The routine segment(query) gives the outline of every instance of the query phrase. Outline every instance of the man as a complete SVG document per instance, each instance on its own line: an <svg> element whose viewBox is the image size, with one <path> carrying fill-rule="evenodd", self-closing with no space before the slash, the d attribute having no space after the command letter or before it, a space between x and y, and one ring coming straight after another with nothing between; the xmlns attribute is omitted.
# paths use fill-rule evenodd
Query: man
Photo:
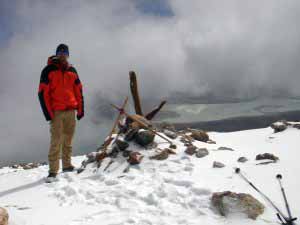
<svg viewBox="0 0 300 225"><path fill-rule="evenodd" d="M71 162L72 150L72 140L74 135L76 123L75 116L77 110L77 119L80 120L84 115L84 104L82 90L82 85L78 75L76 69L68 63L69 53L68 45L60 44L56 50L56 55L52 56L48 58L48 65L42 70L39 87L39 99L42 110L47 121L50 121L50 129L51 137L49 153L48 157L49 161L49 174L46 182L50 182L56 179L59 168L60 151L62 150L62 160L63 172L69 172L74 170L74 167Z"/></svg>

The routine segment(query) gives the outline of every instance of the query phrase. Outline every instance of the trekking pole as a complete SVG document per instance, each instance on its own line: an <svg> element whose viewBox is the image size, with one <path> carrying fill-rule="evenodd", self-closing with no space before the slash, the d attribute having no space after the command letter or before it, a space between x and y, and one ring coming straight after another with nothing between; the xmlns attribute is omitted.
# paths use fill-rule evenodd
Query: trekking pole
<svg viewBox="0 0 300 225"><path fill-rule="evenodd" d="M282 179L282 175L280 174L279 173L276 177L279 183L281 190L284 200L285 204L288 214L289 218L289 221L286 221L290 223L287 223L292 225L293 223L293 221L297 220L297 218L293 218L291 212L289 204L286 196L285 189L284 189L281 181Z"/></svg>
<svg viewBox="0 0 300 225"><path fill-rule="evenodd" d="M241 171L240 168L236 168L235 171L236 173L240 175L241 178L242 176L242 180L243 179L255 190L270 203L277 212L278 212L277 217L279 218L281 216L283 218L287 225L289 224L288 222L289 220L282 212L273 202L269 197L262 192L251 182L250 181ZM282 221L281 218L280 220Z"/></svg>

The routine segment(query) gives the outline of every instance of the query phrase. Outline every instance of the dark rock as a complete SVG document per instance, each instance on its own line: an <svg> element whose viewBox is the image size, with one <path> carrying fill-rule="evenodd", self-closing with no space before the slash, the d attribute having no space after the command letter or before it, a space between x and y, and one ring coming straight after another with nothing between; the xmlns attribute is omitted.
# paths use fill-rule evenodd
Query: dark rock
<svg viewBox="0 0 300 225"><path fill-rule="evenodd" d="M220 162L214 161L213 164L213 168L221 168L225 167L225 164L224 164Z"/></svg>
<svg viewBox="0 0 300 225"><path fill-rule="evenodd" d="M254 220L260 215L264 213L264 209L265 209L264 205L252 196L250 194L240 193L235 193L228 191L224 192L221 192L213 193L212 199L212 204L218 211L222 216L227 216L230 214L237 213L241 213L245 214L248 218L250 218Z"/></svg>
<svg viewBox="0 0 300 225"><path fill-rule="evenodd" d="M201 148L197 150L196 154L195 154L197 158L201 158L207 156L209 153L207 149L205 148Z"/></svg>
<svg viewBox="0 0 300 225"><path fill-rule="evenodd" d="M293 128L300 129L300 124L293 124Z"/></svg>
<svg viewBox="0 0 300 225"><path fill-rule="evenodd" d="M275 161L279 160L279 157L276 156L270 153L263 153L265 154L260 154L256 156L256 160L271 160Z"/></svg>
<svg viewBox="0 0 300 225"><path fill-rule="evenodd" d="M150 159L160 160L164 160L168 158L169 157L169 153L168 149L165 149L159 153L155 155L150 157Z"/></svg>
<svg viewBox="0 0 300 225"><path fill-rule="evenodd" d="M271 128L273 129L275 133L280 132L281 132L287 129L289 124L285 121L280 121L276 122L272 124L271 123Z"/></svg>
<svg viewBox="0 0 300 225"><path fill-rule="evenodd" d="M130 152L128 160L127 160L129 164L133 165L140 164L144 156L140 153L138 152Z"/></svg>
<svg viewBox="0 0 300 225"><path fill-rule="evenodd" d="M135 140L138 144L142 146L146 146L150 144L154 141L155 135L155 134L150 131L144 130L145 131L140 131L136 134L135 139Z"/></svg>
<svg viewBox="0 0 300 225"><path fill-rule="evenodd" d="M191 155L195 154L197 151L197 147L192 145L190 146L188 146L185 151L186 154Z"/></svg>
<svg viewBox="0 0 300 225"><path fill-rule="evenodd" d="M164 122L160 124L159 125L160 130L168 130L174 132L176 132L176 129L174 125L170 123Z"/></svg>
<svg viewBox="0 0 300 225"><path fill-rule="evenodd" d="M234 151L234 149L227 147L222 147L224 146L218 148L218 150L232 151Z"/></svg>
<svg viewBox="0 0 300 225"><path fill-rule="evenodd" d="M205 142L209 141L209 136L205 131L199 130L192 130L192 132L191 137L196 140L198 141Z"/></svg>
<svg viewBox="0 0 300 225"><path fill-rule="evenodd" d="M125 141L121 140L117 139L119 140L116 140L116 144L118 147L120 151L122 151L126 150L129 146L129 144Z"/></svg>
<svg viewBox="0 0 300 225"><path fill-rule="evenodd" d="M130 141L134 140L138 132L138 129L131 129L130 130L129 129L125 135L125 136L124 140L129 142Z"/></svg>
<svg viewBox="0 0 300 225"><path fill-rule="evenodd" d="M247 162L249 160L245 157L239 157L237 161L243 163Z"/></svg>
<svg viewBox="0 0 300 225"><path fill-rule="evenodd" d="M216 144L216 141L210 140L208 140L207 143L210 144Z"/></svg>
<svg viewBox="0 0 300 225"><path fill-rule="evenodd" d="M178 135L176 134L178 133L165 129L163 132L166 136L172 139L176 139Z"/></svg>
<svg viewBox="0 0 300 225"><path fill-rule="evenodd" d="M129 156L131 152L132 151L126 150L125 149L122 153L122 156L126 158L129 157Z"/></svg>

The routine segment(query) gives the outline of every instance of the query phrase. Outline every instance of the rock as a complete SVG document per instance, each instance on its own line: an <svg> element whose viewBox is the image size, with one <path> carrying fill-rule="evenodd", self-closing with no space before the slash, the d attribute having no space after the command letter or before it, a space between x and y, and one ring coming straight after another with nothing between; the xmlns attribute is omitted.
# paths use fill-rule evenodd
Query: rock
<svg viewBox="0 0 300 225"><path fill-rule="evenodd" d="M245 157L239 157L237 161L243 163L247 162L249 160Z"/></svg>
<svg viewBox="0 0 300 225"><path fill-rule="evenodd" d="M216 150L221 150L230 151L234 151L234 149L227 147L222 147L224 146L220 147Z"/></svg>
<svg viewBox="0 0 300 225"><path fill-rule="evenodd" d="M165 129L163 132L166 136L172 139L176 139L178 135L176 134L178 133Z"/></svg>
<svg viewBox="0 0 300 225"><path fill-rule="evenodd" d="M263 153L265 154L260 154L256 156L256 160L271 160L275 161L279 160L279 157L276 156L270 153Z"/></svg>
<svg viewBox="0 0 300 225"><path fill-rule="evenodd" d="M231 214L238 213L238 214L242 213L246 215L247 217L252 219L255 220L259 215L263 214L265 208L263 204L249 194L241 193L236 193L228 191L224 192L219 192L213 193L212 199L212 204L218 211L222 216L227 216Z"/></svg>
<svg viewBox="0 0 300 225"><path fill-rule="evenodd" d="M293 128L300 129L300 124L293 124Z"/></svg>
<svg viewBox="0 0 300 225"><path fill-rule="evenodd" d="M216 141L210 140L208 140L207 143L210 144L216 144Z"/></svg>
<svg viewBox="0 0 300 225"><path fill-rule="evenodd" d="M192 145L191 145L187 147L185 151L186 154L191 155L195 154L197 151L197 147Z"/></svg>
<svg viewBox="0 0 300 225"><path fill-rule="evenodd" d="M192 132L191 137L198 141L205 142L209 141L209 137L207 133L205 131L199 130L192 130Z"/></svg>
<svg viewBox="0 0 300 225"><path fill-rule="evenodd" d="M225 167L225 164L224 164L220 162L214 161L213 164L213 168L221 168Z"/></svg>
<svg viewBox="0 0 300 225"><path fill-rule="evenodd" d="M122 153L122 156L126 158L129 157L129 156L131 152L132 151L126 150L125 149Z"/></svg>
<svg viewBox="0 0 300 225"><path fill-rule="evenodd" d="M9 216L7 210L4 208L0 207L0 225L8 225Z"/></svg>
<svg viewBox="0 0 300 225"><path fill-rule="evenodd" d="M125 141L121 140L117 139L119 140L116 140L116 146L118 146L119 150L122 151L126 150L129 146L129 144Z"/></svg>
<svg viewBox="0 0 300 225"><path fill-rule="evenodd" d="M174 125L170 123L164 122L158 125L161 131L162 130L168 130L174 132L176 132L176 129Z"/></svg>
<svg viewBox="0 0 300 225"><path fill-rule="evenodd" d="M155 155L150 157L150 159L160 160L164 160L168 158L169 156L169 150L167 149L165 149L163 150L159 153Z"/></svg>
<svg viewBox="0 0 300 225"><path fill-rule="evenodd" d="M197 158L201 158L207 156L209 153L207 149L205 148L201 148L197 150L196 154L195 154Z"/></svg>
<svg viewBox="0 0 300 225"><path fill-rule="evenodd" d="M155 136L156 135L151 132L152 131L142 130L144 131L140 131L136 134L135 139L135 140L139 145L143 146L146 146L150 144L154 141Z"/></svg>
<svg viewBox="0 0 300 225"><path fill-rule="evenodd" d="M287 129L288 125L289 124L285 121L279 121L277 122L276 122L272 124L271 123L271 128L273 129L275 133L280 132L281 132Z"/></svg>
<svg viewBox="0 0 300 225"><path fill-rule="evenodd" d="M140 164L144 156L140 153L138 152L130 152L128 160L127 160L129 164L133 165Z"/></svg>
<svg viewBox="0 0 300 225"><path fill-rule="evenodd" d="M125 136L124 140L128 142L134 140L138 132L138 129L129 129L125 135Z"/></svg>

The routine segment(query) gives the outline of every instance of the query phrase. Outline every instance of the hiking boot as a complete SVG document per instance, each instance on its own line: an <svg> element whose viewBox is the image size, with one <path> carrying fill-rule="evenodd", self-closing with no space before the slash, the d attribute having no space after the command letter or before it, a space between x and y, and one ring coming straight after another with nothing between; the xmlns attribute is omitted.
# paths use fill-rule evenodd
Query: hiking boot
<svg viewBox="0 0 300 225"><path fill-rule="evenodd" d="M75 168L74 166L69 166L71 167L63 168L63 170L61 171L66 172L72 172L76 169Z"/></svg>
<svg viewBox="0 0 300 225"><path fill-rule="evenodd" d="M58 175L55 173L51 173L51 171L45 180L46 183L51 183L57 180L56 176Z"/></svg>

